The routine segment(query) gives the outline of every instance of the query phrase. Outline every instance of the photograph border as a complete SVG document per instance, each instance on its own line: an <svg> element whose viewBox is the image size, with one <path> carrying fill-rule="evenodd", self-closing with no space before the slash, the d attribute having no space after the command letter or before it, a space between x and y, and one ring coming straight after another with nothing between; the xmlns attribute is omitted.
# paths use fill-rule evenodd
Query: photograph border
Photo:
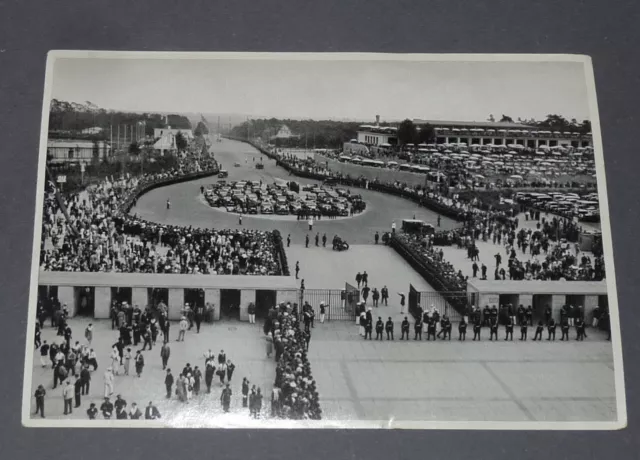
<svg viewBox="0 0 640 460"><path fill-rule="evenodd" d="M592 62L589 56L566 54L396 54L374 53L266 53L232 52L82 51L57 50L48 52L47 59L42 108L33 240L27 327L25 346L22 405L22 423L24 427L58 428L234 428L270 429L291 428L367 429L380 428L403 429L489 430L615 430L627 427L627 414L618 297L617 293L610 217L601 129ZM48 133L49 109L52 92L54 63L59 59L83 59L87 58L100 59L174 60L270 60L383 61L468 62L571 62L582 64L586 86L593 140L598 193L600 204L602 238L604 250L607 290L611 323L611 344L613 356L616 409L617 420L611 421L549 422L505 422L483 421L463 422L441 421L405 421L392 419L385 421L348 421L344 420L296 421L245 421L235 424L225 420L224 425L212 420L192 425L176 426L157 421L95 420L88 423L82 420L37 420L30 417L33 363L34 353L33 342L37 302L42 212Z"/></svg>

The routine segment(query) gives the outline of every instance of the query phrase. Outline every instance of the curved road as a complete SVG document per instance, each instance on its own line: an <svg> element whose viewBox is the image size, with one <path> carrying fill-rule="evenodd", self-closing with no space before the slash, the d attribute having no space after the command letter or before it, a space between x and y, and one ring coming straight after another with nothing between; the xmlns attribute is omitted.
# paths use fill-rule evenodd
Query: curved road
<svg viewBox="0 0 640 460"><path fill-rule="evenodd" d="M187 182L175 184L153 190L141 197L131 212L147 220L163 224L218 228L248 228L262 230L278 229L284 235L291 234L292 243L302 243L307 233L307 222L274 218L243 216L243 224L239 226L238 215L224 212L210 206L200 197L200 186L206 186L217 181L215 176ZM351 244L362 244L373 243L373 236L376 231L382 232L390 230L393 221L400 230L402 219L417 218L436 225L437 215L429 210L418 206L411 201L387 194L361 189L352 189L352 193L360 193L367 204L367 210L363 213L348 219L334 220L324 219L314 222L314 232L326 233L330 241L334 234L338 234ZM302 184L319 182L291 176L284 169L275 165L275 161L270 159L248 144L224 139L222 142L213 142L211 149L222 168L229 171L228 181L247 180L261 180L267 183L273 183L275 178L297 181ZM442 216L441 223L443 230L458 226L455 221ZM263 170L255 170L255 165L261 158L266 166ZM170 199L172 205L170 210L166 209L166 199ZM240 163L241 167L234 167L234 163Z"/></svg>

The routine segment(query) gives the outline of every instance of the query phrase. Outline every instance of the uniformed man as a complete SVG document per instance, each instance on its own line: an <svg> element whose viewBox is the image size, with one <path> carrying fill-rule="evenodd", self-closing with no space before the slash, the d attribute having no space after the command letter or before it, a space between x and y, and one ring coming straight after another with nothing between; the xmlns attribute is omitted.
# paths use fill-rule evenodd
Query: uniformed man
<svg viewBox="0 0 640 460"><path fill-rule="evenodd" d="M526 321L527 321L529 326L533 326L533 310L531 305L529 305L526 310L525 315L526 313Z"/></svg>
<svg viewBox="0 0 640 460"><path fill-rule="evenodd" d="M289 233L288 235L287 238L287 247L290 247L291 238Z"/></svg>
<svg viewBox="0 0 640 460"><path fill-rule="evenodd" d="M377 230L374 236L375 243L376 245L380 242L379 241L380 236L378 231Z"/></svg>
<svg viewBox="0 0 640 460"><path fill-rule="evenodd" d="M569 328L570 330L569 322L568 318L565 316L561 323L561 329L562 335L560 341L564 341L566 337L567 342L569 339Z"/></svg>
<svg viewBox="0 0 640 460"><path fill-rule="evenodd" d="M408 340L409 334L410 325L407 317L405 315L405 317L401 324L401 334L402 332L401 340L404 340L406 335L406 339Z"/></svg>
<svg viewBox="0 0 640 460"><path fill-rule="evenodd" d="M521 334L520 341L526 341L527 339L527 333L528 321L526 321L521 324Z"/></svg>
<svg viewBox="0 0 640 460"><path fill-rule="evenodd" d="M463 317L460 321L459 326L459 340L461 341L465 341L466 339L466 334L467 324Z"/></svg>
<svg viewBox="0 0 640 460"><path fill-rule="evenodd" d="M429 320L428 324L427 325L427 340L430 341L432 336L434 341L435 339L436 341L436 329L437 321L435 316L432 316Z"/></svg>
<svg viewBox="0 0 640 460"><path fill-rule="evenodd" d="M480 335L482 326L480 322L478 321L474 323L473 328L474 335L473 339L475 342L476 338L480 341L481 339Z"/></svg>
<svg viewBox="0 0 640 460"><path fill-rule="evenodd" d="M44 403L45 399L46 391L43 386L44 385L39 385L34 394L36 402L36 407L35 414L41 413L41 418L45 418L44 409Z"/></svg>
<svg viewBox="0 0 640 460"><path fill-rule="evenodd" d="M394 324L390 316L385 324L385 328L387 336L387 340L394 340L394 334L393 336L394 330Z"/></svg>
<svg viewBox="0 0 640 460"><path fill-rule="evenodd" d="M376 340L382 340L383 335L384 325L382 320L381 317L379 317L376 323Z"/></svg>
<svg viewBox="0 0 640 460"><path fill-rule="evenodd" d="M537 325L535 334L533 340L533 341L540 340L541 342L542 338L542 333L544 329L543 322L541 321L539 321L538 325Z"/></svg>
<svg viewBox="0 0 640 460"><path fill-rule="evenodd" d="M389 295L388 293L388 289L385 284L385 286L381 289L380 294L381 292L381 298L382 304L383 302L385 306L388 306L388 299Z"/></svg>
<svg viewBox="0 0 640 460"><path fill-rule="evenodd" d="M305 238L305 247L308 248L309 246L309 235L307 234Z"/></svg>
<svg viewBox="0 0 640 460"><path fill-rule="evenodd" d="M513 335L514 323L510 317L507 321L505 329L506 331L505 337L505 341L509 340L513 341Z"/></svg>
<svg viewBox="0 0 640 460"><path fill-rule="evenodd" d="M319 247L319 241L320 237L319 236L319 232L317 232L315 236L315 246L318 247Z"/></svg>
<svg viewBox="0 0 640 460"><path fill-rule="evenodd" d="M367 316L365 319L365 334L364 338L367 339L367 336L371 341L372 337L373 323L371 318Z"/></svg>
<svg viewBox="0 0 640 460"><path fill-rule="evenodd" d="M108 397L103 398L105 399L100 408L104 418L106 419L110 419L113 413L113 405L110 401Z"/></svg>
<svg viewBox="0 0 640 460"><path fill-rule="evenodd" d="M483 318L482 325L485 326L489 326L490 322L491 312L491 310L487 304L483 310Z"/></svg>
<svg viewBox="0 0 640 460"><path fill-rule="evenodd" d="M323 247L326 247L327 237L326 233L324 233L322 237L322 243Z"/></svg>
<svg viewBox="0 0 640 460"><path fill-rule="evenodd" d="M170 399L172 395L172 387L174 382L174 378L171 372L171 369L167 369L166 375L165 378L166 398Z"/></svg>
<svg viewBox="0 0 640 460"><path fill-rule="evenodd" d="M490 327L490 340L492 341L495 335L495 339L498 340L498 323L497 319L495 320L492 319L492 321Z"/></svg>
<svg viewBox="0 0 640 460"><path fill-rule="evenodd" d="M545 309L545 314L544 312L545 318L545 323L548 325L552 317L552 310L550 306L548 305Z"/></svg>
<svg viewBox="0 0 640 460"><path fill-rule="evenodd" d="M547 324L548 337L547 340L552 340L552 336L553 337L553 341L555 341L556 335L556 326L557 326L554 319L552 317Z"/></svg>
<svg viewBox="0 0 640 460"><path fill-rule="evenodd" d="M418 337L421 341L422 339L422 330L423 324L420 318L419 318L415 321L414 328L414 332L415 332L414 336L414 340L418 340Z"/></svg>
<svg viewBox="0 0 640 460"><path fill-rule="evenodd" d="M585 323L583 319L581 318L577 318L575 322L576 332L577 330L577 335L576 340L581 341L583 341L585 337L586 339L585 327Z"/></svg>

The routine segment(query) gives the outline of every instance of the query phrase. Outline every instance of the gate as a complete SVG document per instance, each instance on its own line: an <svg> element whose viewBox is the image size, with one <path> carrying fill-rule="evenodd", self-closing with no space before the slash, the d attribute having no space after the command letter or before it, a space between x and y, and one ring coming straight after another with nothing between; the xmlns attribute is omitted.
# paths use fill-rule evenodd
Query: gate
<svg viewBox="0 0 640 460"><path fill-rule="evenodd" d="M411 283L410 285L409 291L408 306L408 310L411 315L415 318L420 314L420 301L421 297L420 292L417 291Z"/></svg>
<svg viewBox="0 0 640 460"><path fill-rule="evenodd" d="M339 289L306 289L301 292L301 303L308 302L313 308L316 314L316 321L319 321L320 308L319 307L321 302L325 302L325 321L330 321L355 320L355 303L357 300L353 303L354 308L350 308L347 292Z"/></svg>
<svg viewBox="0 0 640 460"><path fill-rule="evenodd" d="M452 322L459 321L463 315L469 316L469 309L471 304L468 293L463 291L459 292L420 292L416 291L416 295L419 307L424 311L430 310L432 306L442 315L447 315ZM414 286L410 286L410 298L413 287Z"/></svg>

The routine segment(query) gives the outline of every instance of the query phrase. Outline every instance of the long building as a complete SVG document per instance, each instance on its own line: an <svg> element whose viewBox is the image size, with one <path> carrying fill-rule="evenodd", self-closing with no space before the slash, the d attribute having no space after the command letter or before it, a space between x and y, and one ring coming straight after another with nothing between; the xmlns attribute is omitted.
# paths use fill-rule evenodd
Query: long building
<svg viewBox="0 0 640 460"><path fill-rule="evenodd" d="M469 146L493 146L522 145L527 148L536 149L544 147L563 147L584 148L593 146L592 135L576 133L544 130L540 127L519 123L446 121L413 119L414 124L419 127L428 124L435 128L436 144L465 144ZM368 146L391 147L397 145L397 128L388 126L380 126L378 117L375 125L361 125L357 132L357 142Z"/></svg>

